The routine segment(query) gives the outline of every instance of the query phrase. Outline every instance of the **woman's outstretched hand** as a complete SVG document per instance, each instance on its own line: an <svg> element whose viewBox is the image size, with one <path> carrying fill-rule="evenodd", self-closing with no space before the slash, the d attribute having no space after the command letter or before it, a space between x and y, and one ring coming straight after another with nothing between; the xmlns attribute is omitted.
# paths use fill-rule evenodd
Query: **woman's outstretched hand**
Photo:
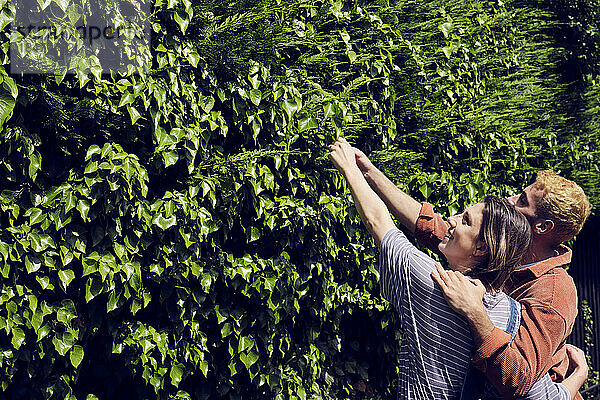
<svg viewBox="0 0 600 400"><path fill-rule="evenodd" d="M481 312L486 313L482 300L486 290L484 285L477 279L471 280L458 271L444 270L440 264L436 262L437 273L432 271L431 275L434 280L440 287L445 297L447 302L454 311L470 319L470 318L481 314Z"/></svg>
<svg viewBox="0 0 600 400"><path fill-rule="evenodd" d="M346 177L350 172L356 172L361 173L356 160L356 151L345 139L340 137L333 144L329 145L330 152L329 157L338 170Z"/></svg>

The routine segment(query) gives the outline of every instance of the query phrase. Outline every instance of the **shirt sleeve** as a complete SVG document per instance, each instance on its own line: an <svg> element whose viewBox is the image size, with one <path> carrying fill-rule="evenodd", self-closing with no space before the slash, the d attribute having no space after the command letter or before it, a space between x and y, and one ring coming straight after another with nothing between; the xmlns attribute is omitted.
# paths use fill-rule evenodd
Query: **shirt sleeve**
<svg viewBox="0 0 600 400"><path fill-rule="evenodd" d="M554 383L555 386L557 391L559 392L559 399L562 400L571 400L571 396L567 388L563 385L559 383ZM576 400L577 398L577 394L575 399Z"/></svg>
<svg viewBox="0 0 600 400"><path fill-rule="evenodd" d="M521 400L538 400L542 399L557 400L571 400L570 394L567 388L563 384L553 382L548 374L546 374L536 382L530 390Z"/></svg>
<svg viewBox="0 0 600 400"><path fill-rule="evenodd" d="M421 207L420 214L417 219L414 236L420 243L429 249L437 253L439 252L438 245L448 231L449 225L440 215L434 213L432 204L427 203L423 203Z"/></svg>
<svg viewBox="0 0 600 400"><path fill-rule="evenodd" d="M538 379L548 371L551 366L552 357L565 338L567 330L567 324L564 318L552 307L527 304L521 300L522 306L521 324L514 341L510 344L510 335L496 327L493 331L473 354L472 359L474 366L483 372L502 396L508 398L523 397Z"/></svg>
<svg viewBox="0 0 600 400"><path fill-rule="evenodd" d="M434 260L417 249L399 229L393 228L388 231L384 236L380 245L380 284L382 296L391 303L400 311L402 297L406 292L418 286L423 290L432 291L434 286L430 273L435 269Z"/></svg>
<svg viewBox="0 0 600 400"><path fill-rule="evenodd" d="M381 293L383 297L399 309L402 295L402 274L404 273L402 260L404 255L402 249L405 236L397 229L390 229L384 236L380 245L380 264L379 268Z"/></svg>

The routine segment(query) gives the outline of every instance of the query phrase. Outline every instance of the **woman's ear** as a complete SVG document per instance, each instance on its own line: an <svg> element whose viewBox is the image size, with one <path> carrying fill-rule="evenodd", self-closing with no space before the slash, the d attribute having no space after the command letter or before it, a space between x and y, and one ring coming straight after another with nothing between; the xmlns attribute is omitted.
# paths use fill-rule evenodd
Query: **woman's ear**
<svg viewBox="0 0 600 400"><path fill-rule="evenodd" d="M482 257L487 255L489 250L488 249L487 245L482 240L478 240L474 249L473 254L474 257Z"/></svg>

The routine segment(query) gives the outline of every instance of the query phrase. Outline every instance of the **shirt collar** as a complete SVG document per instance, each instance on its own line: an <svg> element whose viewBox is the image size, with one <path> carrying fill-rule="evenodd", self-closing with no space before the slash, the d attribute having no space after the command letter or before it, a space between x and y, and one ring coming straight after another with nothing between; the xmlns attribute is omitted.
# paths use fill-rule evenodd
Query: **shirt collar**
<svg viewBox="0 0 600 400"><path fill-rule="evenodd" d="M568 265L571 261L572 255L572 251L567 247L563 245L560 245L557 250L559 254L533 264L519 268L516 272L527 271L531 271L536 278L544 274L557 267L562 267Z"/></svg>

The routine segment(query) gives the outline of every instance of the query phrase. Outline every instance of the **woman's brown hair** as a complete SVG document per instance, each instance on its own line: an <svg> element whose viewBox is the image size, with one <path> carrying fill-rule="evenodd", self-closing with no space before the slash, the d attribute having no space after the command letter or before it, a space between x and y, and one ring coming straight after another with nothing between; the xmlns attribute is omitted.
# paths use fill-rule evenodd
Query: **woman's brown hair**
<svg viewBox="0 0 600 400"><path fill-rule="evenodd" d="M488 289L500 290L511 273L521 262L530 245L532 236L531 228L525 216L518 211L505 200L490 195L483 198L484 207L482 223L479 234L479 239L483 241L487 248L487 253L468 275L481 280Z"/></svg>

